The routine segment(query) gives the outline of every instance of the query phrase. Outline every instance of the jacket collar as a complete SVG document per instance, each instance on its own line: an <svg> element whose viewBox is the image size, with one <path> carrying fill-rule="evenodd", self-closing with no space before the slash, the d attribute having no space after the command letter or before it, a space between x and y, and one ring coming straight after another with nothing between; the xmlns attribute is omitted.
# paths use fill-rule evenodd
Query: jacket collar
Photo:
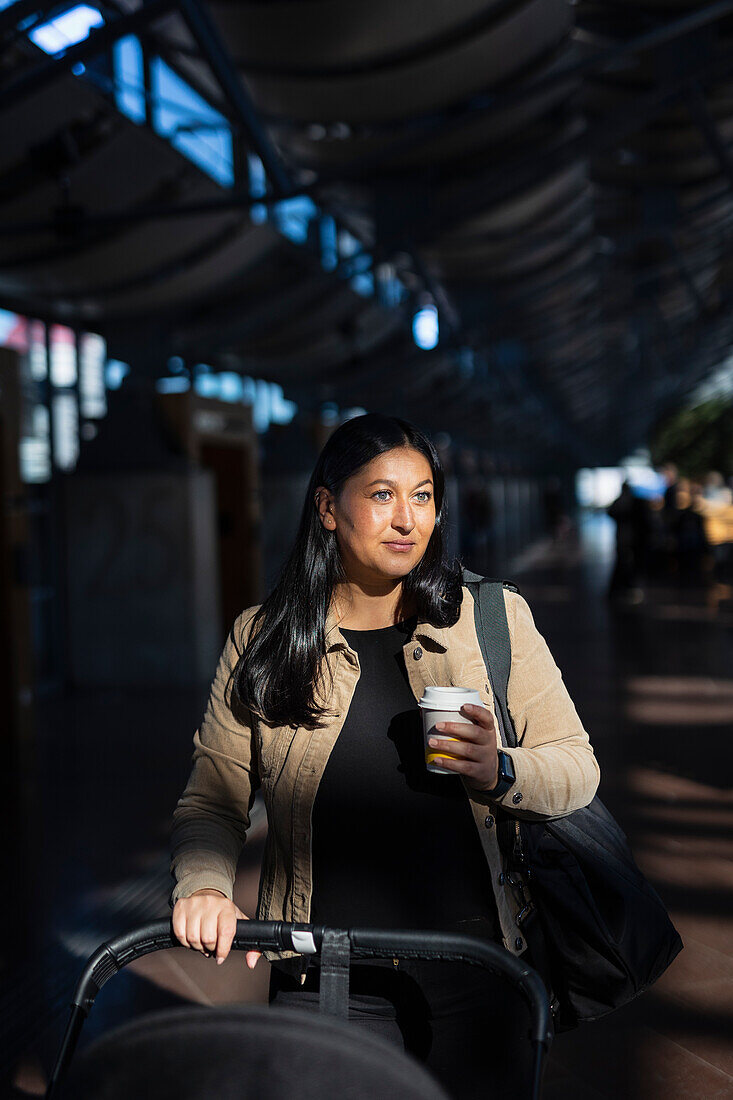
<svg viewBox="0 0 733 1100"><path fill-rule="evenodd" d="M414 632L414 636L431 641L443 651L448 650L448 635L451 627L437 627L429 622L419 619ZM348 645L338 626L336 615L332 607L327 616L325 629L327 653L341 648L348 649Z"/></svg>

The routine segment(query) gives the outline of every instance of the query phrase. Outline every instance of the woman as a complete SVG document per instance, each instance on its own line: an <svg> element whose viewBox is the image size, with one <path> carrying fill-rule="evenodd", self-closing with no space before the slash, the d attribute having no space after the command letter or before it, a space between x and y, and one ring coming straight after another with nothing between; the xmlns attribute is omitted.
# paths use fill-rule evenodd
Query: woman
<svg viewBox="0 0 733 1100"><path fill-rule="evenodd" d="M504 878L492 811L499 804L511 813L551 818L589 804L598 786L599 769L591 746L551 655L521 595L504 590L513 653L508 698L521 746L507 751L516 778L499 777L494 705L474 626L473 599L462 583L460 566L444 558L444 478L439 456L425 434L404 420L369 414L349 420L335 431L321 453L309 484L296 542L276 586L265 602L238 617L220 660L201 728L194 734L193 772L173 817L173 928L181 944L225 960L239 919L247 919L231 900L237 858L246 835L254 792L261 784L269 822L257 909L257 919L320 923L335 927L438 928L473 932L495 940L517 956L528 951L517 917L521 904ZM527 1067L527 1012L519 997L503 983L466 964L383 960L353 965L350 1012L356 1021L398 1042L424 1061L453 1096L520 1093ZM417 701L428 683L478 689L483 706L461 708L470 723L447 726L451 757L440 758L445 775L426 773ZM270 953L270 1002L317 1007L318 963L291 952ZM251 951L246 962L254 967L259 953Z"/></svg>

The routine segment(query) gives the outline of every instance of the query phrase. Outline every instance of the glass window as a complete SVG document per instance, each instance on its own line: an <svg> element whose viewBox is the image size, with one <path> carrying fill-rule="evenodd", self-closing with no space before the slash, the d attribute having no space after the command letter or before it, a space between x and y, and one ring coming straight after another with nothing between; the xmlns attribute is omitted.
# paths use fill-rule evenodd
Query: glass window
<svg viewBox="0 0 733 1100"><path fill-rule="evenodd" d="M297 411L297 404L290 400L284 398L282 386L272 382L271 393L271 408L272 422L280 424L285 424L290 423Z"/></svg>
<svg viewBox="0 0 733 1100"><path fill-rule="evenodd" d="M365 272L354 275L350 280L350 284L353 290L363 296L369 296L374 294L374 280L371 272Z"/></svg>
<svg viewBox="0 0 733 1100"><path fill-rule="evenodd" d="M29 333L28 323L25 318L10 311L0 309L0 346L10 348L22 352L28 352Z"/></svg>
<svg viewBox="0 0 733 1100"><path fill-rule="evenodd" d="M230 187L234 182L233 149L231 129L227 120L197 93L160 58L154 58L151 64L151 75L153 102L153 124L156 130L170 141L172 145L194 162L204 171L223 186Z"/></svg>
<svg viewBox="0 0 733 1100"><path fill-rule="evenodd" d="M117 41L113 48L115 95L116 104L119 110L133 121L140 123L145 122L146 114L144 70L144 61L142 47L138 39L133 36L125 36Z"/></svg>
<svg viewBox="0 0 733 1100"><path fill-rule="evenodd" d="M44 405L36 404L32 411L30 430L21 437L19 445L19 460L21 479L27 483L43 483L51 477L49 421L48 409Z"/></svg>
<svg viewBox="0 0 733 1100"><path fill-rule="evenodd" d="M439 337L439 325L437 308L433 305L427 305L418 311L413 317L413 338L416 346L424 350L431 350L437 346Z"/></svg>
<svg viewBox="0 0 733 1100"><path fill-rule="evenodd" d="M325 270L332 270L336 268L338 264L338 251L337 232L335 220L329 215L324 214L321 218L320 226L321 234L321 256L322 264Z"/></svg>
<svg viewBox="0 0 733 1100"><path fill-rule="evenodd" d="M75 397L72 392L63 392L55 395L52 399L52 407L54 438L54 458L56 466L63 470L72 470L76 463L79 451L78 418L78 409Z"/></svg>
<svg viewBox="0 0 733 1100"><path fill-rule="evenodd" d="M318 213L314 203L308 196L298 196L278 203L275 208L275 219L277 227L282 234L297 244L303 244L307 241L310 222Z"/></svg>
<svg viewBox="0 0 733 1100"><path fill-rule="evenodd" d="M41 382L47 378L47 354L45 325L39 321L32 321L29 326L30 333L29 348L28 352L30 373L34 381Z"/></svg>
<svg viewBox="0 0 733 1100"><path fill-rule="evenodd" d="M74 7L51 20L36 27L29 32L29 38L41 49L48 54L54 55L63 51L87 38L92 28L103 25L104 21L102 15L97 9L85 4L81 4Z"/></svg>
<svg viewBox="0 0 733 1100"><path fill-rule="evenodd" d="M249 193L252 198L263 198L267 192L267 180L264 166L260 157L250 152L247 157L249 177ZM255 224L261 224L268 220L268 207L262 203L254 203L250 208L250 219Z"/></svg>
<svg viewBox="0 0 733 1100"><path fill-rule="evenodd" d="M79 339L79 355L78 359L80 408L82 417L92 419L101 419L106 415L107 409L105 382L106 342L100 335L85 332Z"/></svg>
<svg viewBox="0 0 733 1100"><path fill-rule="evenodd" d="M157 392L164 393L176 393L187 392L190 388L190 382L188 378L180 376L174 377L165 377L157 379L155 384Z"/></svg>
<svg viewBox="0 0 733 1100"><path fill-rule="evenodd" d="M121 387L125 377L130 374L130 366L126 363L115 359L111 359L106 363L105 374L105 383L107 389L116 390Z"/></svg>
<svg viewBox="0 0 733 1100"><path fill-rule="evenodd" d="M50 349L51 353L50 374L52 384L56 387L65 387L72 386L76 383L77 373L75 335L72 329L59 325L52 325L50 329Z"/></svg>

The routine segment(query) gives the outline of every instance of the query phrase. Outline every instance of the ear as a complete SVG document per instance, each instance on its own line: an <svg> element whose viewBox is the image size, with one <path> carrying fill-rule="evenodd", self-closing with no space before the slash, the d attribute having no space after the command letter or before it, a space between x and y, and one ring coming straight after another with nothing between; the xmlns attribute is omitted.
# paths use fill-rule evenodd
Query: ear
<svg viewBox="0 0 733 1100"><path fill-rule="evenodd" d="M326 530L334 530L336 525L332 510L333 497L329 490L322 486L319 486L315 494L315 504L322 523Z"/></svg>

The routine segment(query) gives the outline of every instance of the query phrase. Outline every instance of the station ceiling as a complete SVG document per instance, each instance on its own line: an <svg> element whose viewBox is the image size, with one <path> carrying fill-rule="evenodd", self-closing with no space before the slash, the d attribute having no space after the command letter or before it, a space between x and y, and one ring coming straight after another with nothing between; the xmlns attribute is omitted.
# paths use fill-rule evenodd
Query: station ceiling
<svg viewBox="0 0 733 1100"><path fill-rule="evenodd" d="M733 336L733 270L728 246L733 212L733 3L601 0L373 0L367 5L344 0L149 0L96 4L105 23L64 54L49 58L28 39L28 31L71 5L18 0L0 13L0 306L98 331L137 364L155 372L168 354L278 381L300 402L328 399L401 413L432 429L525 455L533 465L563 461L579 466L612 463L643 442L650 426L728 355ZM146 119L135 122L119 110L108 78L112 45L130 34L142 43L146 60L160 58L226 119L234 136L235 178L225 188L176 150ZM286 239L273 220L253 221L249 156L264 165L269 210L304 194L356 240L376 279L375 295L356 293L342 263L325 271L318 248ZM433 352L416 349L409 326L415 309L428 299L438 304L441 340ZM385 271L400 279L406 295L392 305L379 286Z"/></svg>

